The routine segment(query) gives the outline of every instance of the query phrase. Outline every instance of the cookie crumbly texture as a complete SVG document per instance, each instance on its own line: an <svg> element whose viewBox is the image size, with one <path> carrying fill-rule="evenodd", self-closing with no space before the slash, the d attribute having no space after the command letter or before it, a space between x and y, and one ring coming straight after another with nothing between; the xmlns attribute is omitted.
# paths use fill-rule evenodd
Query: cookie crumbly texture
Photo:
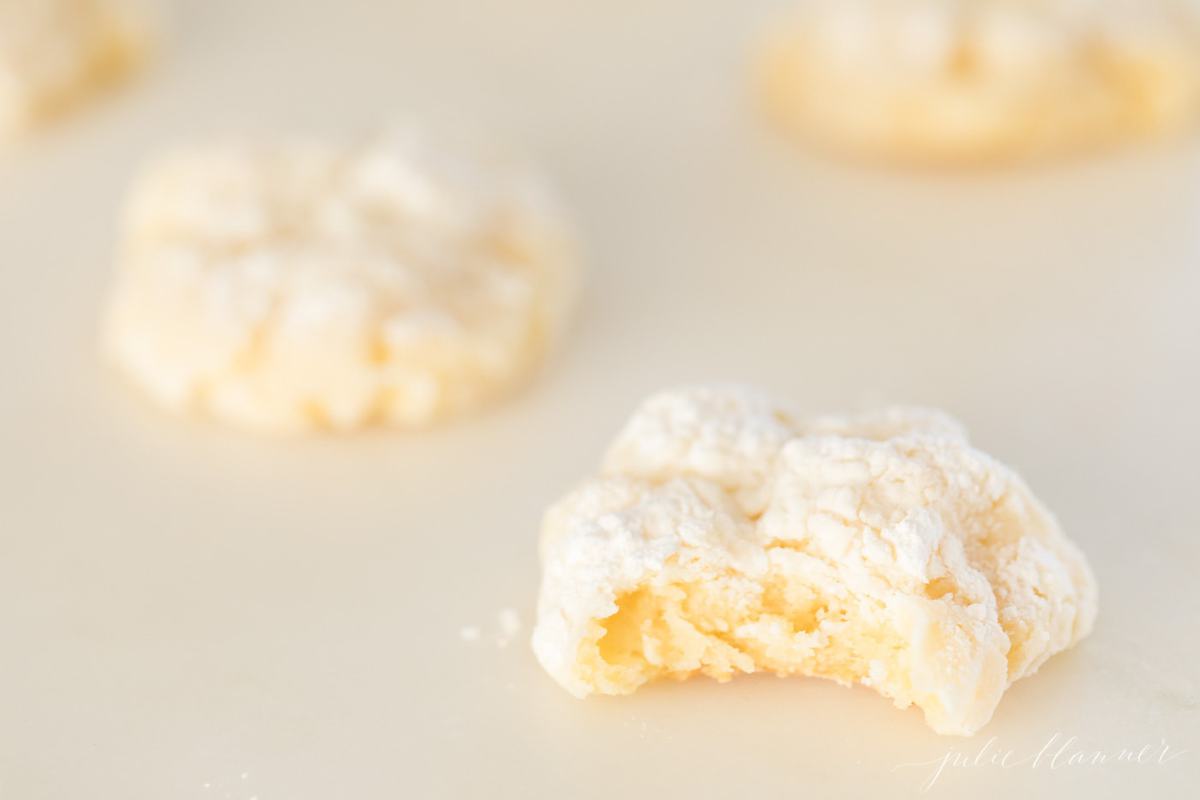
<svg viewBox="0 0 1200 800"><path fill-rule="evenodd" d="M1186 0L805 0L795 14L769 36L760 65L768 110L789 131L828 147L874 158L921 162L984 162L1095 148L1125 140L1160 138L1192 128L1200 115L1200 12Z"/></svg>
<svg viewBox="0 0 1200 800"><path fill-rule="evenodd" d="M577 261L570 229L548 188L526 168L466 138L402 126L349 147L299 140L271 143L230 143L180 150L149 166L128 204L117 282L105 324L108 352L132 379L168 409L209 415L248 429L285 433L324 429L347 430L370 424L415 427L474 408L509 389L534 369L562 329L577 285Z"/></svg>
<svg viewBox="0 0 1200 800"><path fill-rule="evenodd" d="M147 8L131 0L0 0L0 140L16 138L68 109L94 90L117 80L142 61L148 50L150 35Z"/></svg>
<svg viewBox="0 0 1200 800"><path fill-rule="evenodd" d="M969 445L961 425L939 412L907 409L804 420L759 392L734 386L672 391L649 398L607 453L600 476L587 481L546 512L541 543L543 576L532 648L552 677L575 696L630 693L648 681L703 673L722 681L749 672L815 676L871 687L901 707L917 705L934 731L969 736L987 723L1007 687L1089 633L1097 610L1097 588L1087 561L1015 473Z"/></svg>

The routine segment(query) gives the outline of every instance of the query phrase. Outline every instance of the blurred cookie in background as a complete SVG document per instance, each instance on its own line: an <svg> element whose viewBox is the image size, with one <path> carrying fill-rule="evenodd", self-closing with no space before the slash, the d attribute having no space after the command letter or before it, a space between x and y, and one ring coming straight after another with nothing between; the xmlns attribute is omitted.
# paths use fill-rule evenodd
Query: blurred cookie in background
<svg viewBox="0 0 1200 800"><path fill-rule="evenodd" d="M153 162L136 186L127 210L117 281L106 322L106 345L117 365L160 404L178 412L214 417L243 428L278 433L353 429L370 425L416 427L481 406L520 382L538 364L562 330L574 295L578 268L568 224L546 185L526 167L491 149L411 127L400 127L353 144L297 139L229 142L178 150Z"/></svg>
<svg viewBox="0 0 1200 800"><path fill-rule="evenodd" d="M1200 109L1200 13L1184 0L808 0L769 34L759 67L770 114L793 134L823 146L872 158L922 162L987 162L1090 149L1129 140L1160 138L1190 128Z"/></svg>
<svg viewBox="0 0 1200 800"><path fill-rule="evenodd" d="M149 47L151 26L147 7L132 0L0 0L0 142L17 137L73 107L82 99L126 75L142 61Z"/></svg>

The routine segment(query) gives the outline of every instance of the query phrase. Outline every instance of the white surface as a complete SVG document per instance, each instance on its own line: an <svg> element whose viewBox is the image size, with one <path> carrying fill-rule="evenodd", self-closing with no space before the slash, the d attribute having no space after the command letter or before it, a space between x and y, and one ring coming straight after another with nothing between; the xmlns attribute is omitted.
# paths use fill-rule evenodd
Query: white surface
<svg viewBox="0 0 1200 800"><path fill-rule="evenodd" d="M0 358L6 367L0 415L0 798L262 800L418 797L827 797L917 795L932 766L900 767L992 745L981 762L940 777L928 797L1187 796L1200 775L1197 548L1200 360L1200 149L1194 146L1005 173L923 176L824 164L797 153L764 129L743 90L746 43L762 17L754 4L610 4L537 0L414 3L193 1L178 11L175 37L156 73L66 126L0 158ZM644 394L672 383L727 379L757 382L815 412L894 401L940 405L965 420L979 446L1018 468L1089 555L1101 581L1101 612L1094 636L1012 689L989 726L972 740L941 738L872 693L814 681L764 678L650 687L632 697L575 701L538 670L526 642L538 578L535 543L541 509L594 467L605 444ZM178 422L153 410L96 359L97 314L108 283L116 208L131 171L147 151L185 136L232 127L354 129L393 111L482 120L541 156L575 207L590 245L590 290L572 340L538 383L496 411L431 432L283 442ZM1165 766L988 767L991 751L1031 757L1057 733L1089 751L1169 745L1190 751ZM503 648L502 608L519 611L524 631Z"/></svg>

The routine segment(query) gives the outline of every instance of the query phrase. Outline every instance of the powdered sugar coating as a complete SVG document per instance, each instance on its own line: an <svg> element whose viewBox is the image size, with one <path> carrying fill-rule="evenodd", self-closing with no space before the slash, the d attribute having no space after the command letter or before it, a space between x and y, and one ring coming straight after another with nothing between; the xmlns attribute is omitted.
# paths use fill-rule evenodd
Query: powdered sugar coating
<svg viewBox="0 0 1200 800"><path fill-rule="evenodd" d="M118 363L159 401L176 410L204 412L245 427L282 432L322 428L347 429L373 423L412 427L475 407L512 386L532 369L560 334L575 292L578 268L568 225L550 192L526 168L481 148L407 126L348 147L301 140L272 143L234 142L178 151L152 164L134 191L127 212L120 270L108 321L108 343Z"/></svg>
<svg viewBox="0 0 1200 800"><path fill-rule="evenodd" d="M796 424L790 411L757 392L738 386L697 387L687 393L665 392L649 398L627 424L608 451L604 464L604 473L660 481L678 475L704 478L731 492L744 510L750 513L761 509L767 475L783 444L796 435Z"/></svg>
<svg viewBox="0 0 1200 800"><path fill-rule="evenodd" d="M1165 135L1193 125L1200 113L1200 14L1184 0L803 0L792 20L779 24L766 49L764 76L770 110L790 129L833 146L872 155L926 161L995 159L1088 147L1124 139Z"/></svg>
<svg viewBox="0 0 1200 800"><path fill-rule="evenodd" d="M543 577L533 649L548 672L573 694L625 693L656 677L682 678L699 671L721 679L756 670L819 676L869 685L902 706L916 704L939 733L970 734L987 722L1006 687L1088 633L1097 610L1096 585L1085 560L1015 473L969 446L960 425L939 412L892 410L853 417L800 421L767 397L746 389L711 387L664 393L648 400L613 445L603 476L586 482L547 512L542 538ZM631 439L648 433L640 448Z"/></svg>

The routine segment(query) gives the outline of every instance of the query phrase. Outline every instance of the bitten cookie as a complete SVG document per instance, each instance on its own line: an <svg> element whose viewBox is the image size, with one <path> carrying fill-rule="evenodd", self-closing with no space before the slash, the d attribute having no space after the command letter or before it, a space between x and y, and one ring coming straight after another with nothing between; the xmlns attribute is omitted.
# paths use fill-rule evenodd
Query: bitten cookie
<svg viewBox="0 0 1200 800"><path fill-rule="evenodd" d="M812 676L871 687L901 707L918 706L935 732L968 735L986 725L1007 687L1089 633L1097 611L1097 587L1086 560L1016 473L970 446L961 425L939 412L897 409L862 415L804 420L762 393L743 388L713 387L666 392L646 400L611 447L599 476L585 482L546 512L541 541L543 576L532 648L551 676L575 696L630 693L648 681L704 673L720 680L755 671Z"/></svg>
<svg viewBox="0 0 1200 800"><path fill-rule="evenodd" d="M210 415L242 427L277 432L355 428L370 424L418 426L480 406L525 378L560 334L574 295L578 269L571 235L558 205L538 177L501 156L408 127L346 147L311 141L223 144L175 152L152 164L135 187L127 210L116 285L106 321L106 346L118 365L159 403L176 411Z"/></svg>
<svg viewBox="0 0 1200 800"><path fill-rule="evenodd" d="M128 0L0 0L0 140L17 136L60 113L97 88L114 80L130 70L145 54L149 37L144 11Z"/></svg>
<svg viewBox="0 0 1200 800"><path fill-rule="evenodd" d="M1125 140L1161 137L1194 126L1200 109L1200 14L1184 0L806 0L791 19L782 22L769 38L761 64L767 104L772 115L794 134L830 147L870 157L921 162L963 162L1001 160L1090 148Z"/></svg>

